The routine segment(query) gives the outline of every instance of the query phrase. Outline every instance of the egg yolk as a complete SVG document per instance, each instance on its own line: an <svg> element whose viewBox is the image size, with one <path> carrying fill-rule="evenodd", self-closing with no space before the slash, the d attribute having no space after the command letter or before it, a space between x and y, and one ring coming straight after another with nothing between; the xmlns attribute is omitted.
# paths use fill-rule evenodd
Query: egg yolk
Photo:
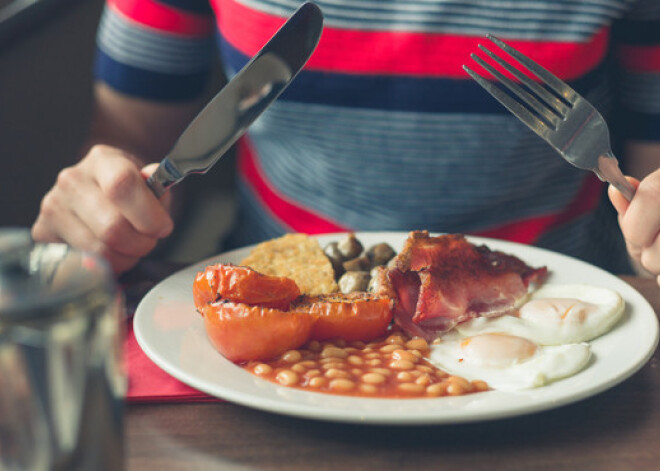
<svg viewBox="0 0 660 471"><path fill-rule="evenodd" d="M531 357L535 354L537 348L536 344L524 338L505 334L482 334L476 336L470 337L463 340L460 345L462 361L475 366L483 366L499 368L504 368L519 363L523 362Z"/></svg>
<svg viewBox="0 0 660 471"><path fill-rule="evenodd" d="M581 324L584 323L589 314L597 309L595 305L581 301L577 299L563 298L554 298L550 299L539 299L531 300L520 308L518 317L526 319L533 320L540 323L547 322L557 323L558 322L565 322Z"/></svg>

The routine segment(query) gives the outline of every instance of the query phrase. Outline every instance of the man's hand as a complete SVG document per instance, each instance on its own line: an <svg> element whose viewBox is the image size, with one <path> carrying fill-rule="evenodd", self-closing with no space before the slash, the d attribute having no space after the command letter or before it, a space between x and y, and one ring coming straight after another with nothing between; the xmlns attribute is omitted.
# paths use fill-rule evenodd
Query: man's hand
<svg viewBox="0 0 660 471"><path fill-rule="evenodd" d="M118 149L107 146L98 145L93 147L79 163L60 172L55 185L43 198L39 215L32 228L32 236L38 242L63 242L80 249L98 253L108 260L117 274L132 268L140 259L154 249L159 239L168 236L173 229L173 222L168 211L170 200L169 194L164 195L161 202L157 199L145 183L145 178L155 170L155 164L142 168L137 159Z"/></svg>

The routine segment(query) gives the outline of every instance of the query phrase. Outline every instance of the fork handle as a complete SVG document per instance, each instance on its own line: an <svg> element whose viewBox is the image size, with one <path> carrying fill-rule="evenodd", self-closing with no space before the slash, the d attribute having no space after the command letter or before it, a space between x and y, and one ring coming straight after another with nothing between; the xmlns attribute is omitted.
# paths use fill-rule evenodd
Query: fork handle
<svg viewBox="0 0 660 471"><path fill-rule="evenodd" d="M598 167L594 171L600 179L609 183L619 190L628 201L631 201L635 193L635 188L624 176L619 167L617 159L612 153L609 152L598 157Z"/></svg>

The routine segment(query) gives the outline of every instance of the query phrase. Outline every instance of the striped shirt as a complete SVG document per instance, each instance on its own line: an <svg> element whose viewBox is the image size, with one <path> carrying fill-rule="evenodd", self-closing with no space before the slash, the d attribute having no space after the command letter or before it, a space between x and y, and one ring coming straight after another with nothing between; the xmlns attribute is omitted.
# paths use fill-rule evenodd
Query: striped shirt
<svg viewBox="0 0 660 471"><path fill-rule="evenodd" d="M575 256L616 272L628 271L626 256L613 211L605 200L603 184L589 172L574 169L469 78L462 68L486 33L492 33L552 71L594 104L608 119L615 144L631 138L652 141L660 139L660 2L655 0L318 0L326 21L318 48L291 86L252 126L239 145L238 182L240 209L228 246L248 244L294 231L310 233L362 230L398 230L427 229L433 232L459 232L533 244ZM132 0L130 0L108 0L98 32L97 77L124 94L160 101L190 100L201 94L215 55L219 53L228 78L237 73L300 4L302 0Z"/></svg>

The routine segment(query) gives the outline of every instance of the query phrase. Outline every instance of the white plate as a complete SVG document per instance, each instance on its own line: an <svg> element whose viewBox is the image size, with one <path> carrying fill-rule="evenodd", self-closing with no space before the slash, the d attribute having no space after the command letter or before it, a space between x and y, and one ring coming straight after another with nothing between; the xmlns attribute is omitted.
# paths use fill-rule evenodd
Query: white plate
<svg viewBox="0 0 660 471"><path fill-rule="evenodd" d="M592 396L625 380L638 370L649 360L658 343L658 319L648 302L633 288L618 278L596 267L569 257L538 248L496 240L470 237L474 243L486 243L490 248L514 254L532 266L548 266L550 273L548 283L588 283L613 289L619 292L627 304L625 316L611 332L591 342L594 360L586 369L574 376L541 388L516 393L491 391L463 396L426 399L374 399L337 396L287 388L258 378L230 362L216 352L207 339L201 318L193 307L192 284L195 274L210 264L218 262L237 263L249 252L249 248L229 252L200 262L172 275L153 288L138 305L134 320L134 331L139 344L147 355L161 368L179 380L203 392L239 404L276 413L339 422L387 424L444 424L488 420L515 416L554 408ZM384 241L399 251L408 233L357 233L365 246ZM340 239L343 235L319 236L320 244Z"/></svg>

